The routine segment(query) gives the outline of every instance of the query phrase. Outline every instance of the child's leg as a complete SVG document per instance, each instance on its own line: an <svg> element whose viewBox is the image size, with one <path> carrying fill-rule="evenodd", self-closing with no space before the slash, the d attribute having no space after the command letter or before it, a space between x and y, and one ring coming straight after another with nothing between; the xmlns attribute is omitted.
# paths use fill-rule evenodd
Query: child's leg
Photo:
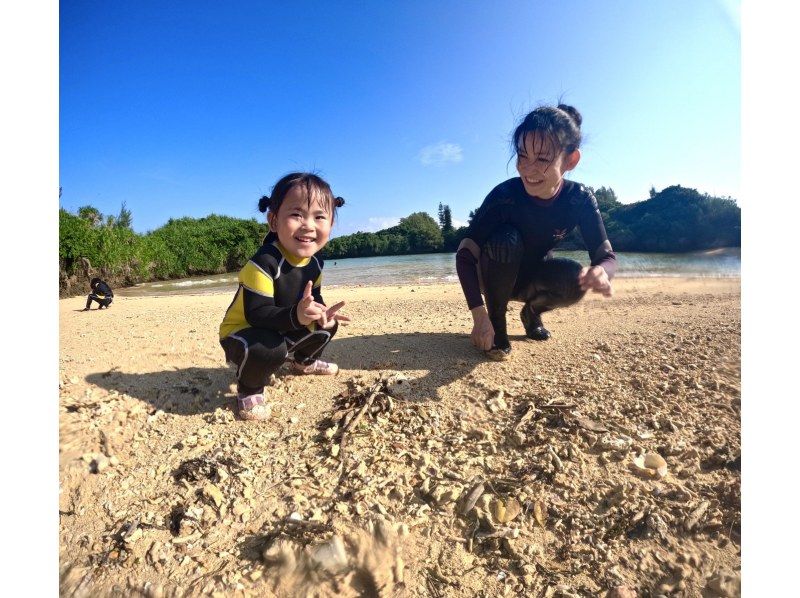
<svg viewBox="0 0 800 598"><path fill-rule="evenodd" d="M543 261L533 270L530 279L520 282L514 292L514 298L526 303L520 315L528 337L537 340L545 340L550 337L550 333L543 327L540 315L553 309L572 305L584 297L585 291L581 290L578 280L578 276L582 267L580 263L566 258L552 258Z"/></svg>
<svg viewBox="0 0 800 598"><path fill-rule="evenodd" d="M99 304L99 301L97 297L94 293L90 293L87 297L86 305L84 309L84 310L88 310L92 307L91 306L92 301L97 301Z"/></svg>
<svg viewBox="0 0 800 598"><path fill-rule="evenodd" d="M507 305L512 296L524 252L524 247L521 236L516 228L510 225L502 225L496 229L486 242L481 253L480 266L488 315L494 329L495 335L494 343L496 348L506 351L511 350L507 335L506 313Z"/></svg>
<svg viewBox="0 0 800 598"><path fill-rule="evenodd" d="M321 361L319 357L338 329L338 321L330 330L319 329L312 332L294 331L288 334L286 338L287 347L294 355L295 370L303 373L334 374L338 372L338 365Z"/></svg>
<svg viewBox="0 0 800 598"><path fill-rule="evenodd" d="M228 361L238 366L236 370L239 414L246 419L263 419L268 415L268 411L259 406L264 402L263 391L270 377L283 363L287 354L287 349L282 335L275 331L263 329L249 328L228 336L220 341Z"/></svg>

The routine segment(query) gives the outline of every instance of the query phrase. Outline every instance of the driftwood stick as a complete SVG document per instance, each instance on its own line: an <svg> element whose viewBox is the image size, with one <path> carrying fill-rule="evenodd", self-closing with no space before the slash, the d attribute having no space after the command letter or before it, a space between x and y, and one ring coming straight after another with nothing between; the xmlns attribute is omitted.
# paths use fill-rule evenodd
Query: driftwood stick
<svg viewBox="0 0 800 598"><path fill-rule="evenodd" d="M346 472L346 457L345 450L349 431L356 426L364 414L373 404L383 385L382 381L374 385L369 395L364 404L355 415L342 430L339 446L339 457L342 470L340 477L340 483Z"/></svg>

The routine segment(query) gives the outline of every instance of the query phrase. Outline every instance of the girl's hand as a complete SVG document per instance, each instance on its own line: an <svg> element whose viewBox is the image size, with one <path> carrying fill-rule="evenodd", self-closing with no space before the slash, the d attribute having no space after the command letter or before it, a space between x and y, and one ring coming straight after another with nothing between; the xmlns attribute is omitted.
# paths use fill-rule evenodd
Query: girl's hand
<svg viewBox="0 0 800 598"><path fill-rule="evenodd" d="M344 323L352 321L349 317L343 314L337 313L346 303L342 301L329 308L327 308L319 322L321 329L332 329L336 322L342 322Z"/></svg>
<svg viewBox="0 0 800 598"><path fill-rule="evenodd" d="M606 297L611 297L613 294L613 288L606 272L601 266L583 267L578 277L580 288L584 291L591 291L599 293Z"/></svg>
<svg viewBox="0 0 800 598"><path fill-rule="evenodd" d="M312 281L309 281L304 290L303 296L297 307L297 316L300 324L306 326L311 323L319 320L324 316L326 307L315 302L312 295Z"/></svg>
<svg viewBox="0 0 800 598"><path fill-rule="evenodd" d="M471 310L474 323L472 331L470 336L472 344L482 351L491 350L494 340L494 330L485 307L482 305Z"/></svg>

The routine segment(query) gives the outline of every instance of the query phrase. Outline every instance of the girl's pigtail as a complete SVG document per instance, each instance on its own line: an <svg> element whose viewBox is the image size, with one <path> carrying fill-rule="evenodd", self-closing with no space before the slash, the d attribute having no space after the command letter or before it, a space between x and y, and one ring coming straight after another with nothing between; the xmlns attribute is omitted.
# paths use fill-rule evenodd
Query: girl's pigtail
<svg viewBox="0 0 800 598"><path fill-rule="evenodd" d="M264 195L259 199L258 208L260 212L265 213L270 206L271 202L271 197Z"/></svg>
<svg viewBox="0 0 800 598"><path fill-rule="evenodd" d="M345 203L345 202L344 198L336 196L334 200L334 204L336 208L342 207Z"/></svg>

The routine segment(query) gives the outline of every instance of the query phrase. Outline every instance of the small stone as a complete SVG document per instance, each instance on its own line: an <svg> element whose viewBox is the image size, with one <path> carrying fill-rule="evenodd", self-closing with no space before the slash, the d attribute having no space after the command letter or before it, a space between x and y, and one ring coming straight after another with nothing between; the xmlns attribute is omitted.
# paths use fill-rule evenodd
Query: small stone
<svg viewBox="0 0 800 598"><path fill-rule="evenodd" d="M337 457L339 453L341 447L337 444L335 444L330 447L330 452L333 457Z"/></svg>
<svg viewBox="0 0 800 598"><path fill-rule="evenodd" d="M296 416L292 416L290 419L290 423L293 424L295 424L299 422L299 418Z"/></svg>
<svg viewBox="0 0 800 598"><path fill-rule="evenodd" d="M619 585L614 588L607 593L606 598L637 598L637 594L635 590L632 589L628 586L623 585Z"/></svg>

